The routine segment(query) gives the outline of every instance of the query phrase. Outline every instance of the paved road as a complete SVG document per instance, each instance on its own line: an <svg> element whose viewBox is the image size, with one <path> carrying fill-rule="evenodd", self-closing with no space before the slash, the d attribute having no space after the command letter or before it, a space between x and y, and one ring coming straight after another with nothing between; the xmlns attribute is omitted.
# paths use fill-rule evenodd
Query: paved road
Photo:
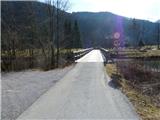
<svg viewBox="0 0 160 120"><path fill-rule="evenodd" d="M29 119L96 119L117 120L138 120L138 117L134 110L132 106L123 94L118 90L109 85L110 80L106 74L103 64L103 58L101 52L98 50L94 50L89 53L79 60L76 61L78 62L76 65L66 76L45 94L39 98L36 102L23 113L18 119L28 120Z"/></svg>
<svg viewBox="0 0 160 120"><path fill-rule="evenodd" d="M75 61L78 62L102 62L100 63L104 62L103 56L102 55L100 51L101 50L92 50L92 51L88 53L88 54L81 58Z"/></svg>

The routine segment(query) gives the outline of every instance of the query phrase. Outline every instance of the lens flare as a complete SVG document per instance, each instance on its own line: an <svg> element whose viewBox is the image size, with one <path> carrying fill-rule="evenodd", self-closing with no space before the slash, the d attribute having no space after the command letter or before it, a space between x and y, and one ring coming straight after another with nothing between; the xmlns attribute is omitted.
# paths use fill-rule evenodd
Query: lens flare
<svg viewBox="0 0 160 120"><path fill-rule="evenodd" d="M123 18L119 16L118 16L116 20L115 30L114 34L114 38L119 40L121 48L122 47L124 47L124 35L123 22Z"/></svg>
<svg viewBox="0 0 160 120"><path fill-rule="evenodd" d="M119 32L115 32L114 34L114 38L117 39L121 38L120 37L120 33Z"/></svg>

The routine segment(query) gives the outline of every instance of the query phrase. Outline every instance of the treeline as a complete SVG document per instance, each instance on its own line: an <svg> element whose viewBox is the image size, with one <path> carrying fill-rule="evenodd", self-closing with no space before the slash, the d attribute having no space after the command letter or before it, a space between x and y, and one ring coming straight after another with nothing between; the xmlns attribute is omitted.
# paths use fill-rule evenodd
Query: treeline
<svg viewBox="0 0 160 120"><path fill-rule="evenodd" d="M71 63L74 59L73 54L71 49L78 48L82 48L80 33L79 29L78 22L74 20L71 20L70 15L65 12L68 7L68 0L47 0L46 3L23 1L16 2L12 1L2 1L1 4L1 24L2 26L1 31L2 35L1 44L1 54L2 63L1 61L2 71L19 70L31 68L41 68L46 70L64 66Z"/></svg>
<svg viewBox="0 0 160 120"><path fill-rule="evenodd" d="M64 41L66 42L65 45L66 45L65 48L68 49L81 48L82 46L81 38L80 37L80 33L78 25L78 21L77 23L76 19L73 25L72 24L70 20L66 20L64 24L64 37L65 35Z"/></svg>
<svg viewBox="0 0 160 120"><path fill-rule="evenodd" d="M99 46L106 48L112 48L114 47L113 42L113 36L115 32L119 32L121 35L121 46L132 47L138 47L139 43L143 43L146 45L157 45L158 49L159 48L160 38L160 24L158 21L154 23L146 20L134 19L128 18L111 13L107 12L99 12L95 13L91 12L76 12L71 14L76 19L78 19L82 38L84 47Z"/></svg>

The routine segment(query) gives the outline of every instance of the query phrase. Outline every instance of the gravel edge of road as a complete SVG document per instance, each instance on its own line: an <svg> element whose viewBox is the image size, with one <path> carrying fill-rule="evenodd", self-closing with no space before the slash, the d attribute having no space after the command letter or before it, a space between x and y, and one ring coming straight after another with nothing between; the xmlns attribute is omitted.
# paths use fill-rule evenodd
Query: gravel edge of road
<svg viewBox="0 0 160 120"><path fill-rule="evenodd" d="M19 72L3 73L1 76L1 86L2 90L1 99L1 119L4 120L8 120L15 119L29 107L42 95L44 94L60 80L71 70L73 69L75 65L74 64L63 68L59 68L54 70L46 71L41 71L37 70L35 71L31 70L27 70ZM49 77L46 77L47 80L48 78L48 81L44 81L45 77L46 76L50 74L53 74L54 76L54 77L50 75ZM38 79L34 81L34 79L37 75L39 77ZM19 78L20 80L17 79L18 74L20 75ZM22 79L22 77L27 77L24 79ZM28 78L32 76L34 78ZM14 81L17 82L19 83L14 83ZM28 80L28 83L25 81ZM15 78L13 77L14 75L15 77ZM34 75L35 72L35 77ZM17 77L16 75L17 73ZM4 81L5 79L5 83Z"/></svg>

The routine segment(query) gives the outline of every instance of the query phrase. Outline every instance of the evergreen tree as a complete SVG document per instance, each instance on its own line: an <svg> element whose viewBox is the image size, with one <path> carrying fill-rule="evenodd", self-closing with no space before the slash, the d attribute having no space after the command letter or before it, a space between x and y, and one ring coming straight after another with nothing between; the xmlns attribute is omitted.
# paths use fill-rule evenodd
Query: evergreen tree
<svg viewBox="0 0 160 120"><path fill-rule="evenodd" d="M157 48L160 49L160 39L159 41L160 37L160 23L159 22L155 25L157 25Z"/></svg>
<svg viewBox="0 0 160 120"><path fill-rule="evenodd" d="M74 48L82 48L82 44L80 34L78 23L79 22L75 21L73 31L74 31L73 34L74 38L73 36L74 40Z"/></svg>
<svg viewBox="0 0 160 120"><path fill-rule="evenodd" d="M73 47L73 43L72 32L72 28L71 21L67 20L66 20L64 24L64 41L63 46L68 49L74 48Z"/></svg>
<svg viewBox="0 0 160 120"><path fill-rule="evenodd" d="M135 41L135 46L138 46L140 44L138 42L140 38L141 33L140 29L140 25L138 23L136 19L133 19L132 21L131 28L133 32L133 34Z"/></svg>
<svg viewBox="0 0 160 120"><path fill-rule="evenodd" d="M138 45L140 46L138 47L143 47L145 45L143 41L144 40L140 40Z"/></svg>

